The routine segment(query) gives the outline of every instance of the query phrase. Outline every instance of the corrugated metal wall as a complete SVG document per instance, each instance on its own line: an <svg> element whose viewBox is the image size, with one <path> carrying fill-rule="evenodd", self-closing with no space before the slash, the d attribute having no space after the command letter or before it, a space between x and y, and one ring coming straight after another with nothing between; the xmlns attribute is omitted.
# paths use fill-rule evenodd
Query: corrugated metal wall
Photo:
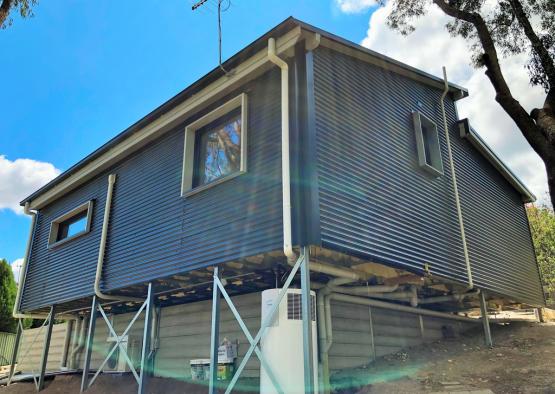
<svg viewBox="0 0 555 394"><path fill-rule="evenodd" d="M248 93L249 116L248 129L248 173L212 188L186 198L180 196L183 153L184 126L191 122L193 118L100 176L69 194L41 211L23 297L23 309L28 310L86 296L92 294L104 208L108 173L116 173L118 177L115 186L105 262L103 289L109 290L182 272L192 269L280 248L282 243L279 72L272 70L231 95L222 102L242 92ZM51 220L90 199L95 200L91 233L52 249L46 248ZM200 116L222 103L220 101L194 117Z"/></svg>
<svg viewBox="0 0 555 394"><path fill-rule="evenodd" d="M464 260L451 180L439 100L441 91L386 70L324 48L318 48L314 53L314 92L315 98L321 233L323 246L382 262L421 271L428 265L432 273L462 282L467 282L467 273ZM524 210L518 194L496 170L460 136L454 125L451 134L473 270L477 285L520 300L535 303L543 301ZM419 111L437 124L445 174L437 179L419 169L411 111ZM456 122L454 102L446 103L449 124Z"/></svg>

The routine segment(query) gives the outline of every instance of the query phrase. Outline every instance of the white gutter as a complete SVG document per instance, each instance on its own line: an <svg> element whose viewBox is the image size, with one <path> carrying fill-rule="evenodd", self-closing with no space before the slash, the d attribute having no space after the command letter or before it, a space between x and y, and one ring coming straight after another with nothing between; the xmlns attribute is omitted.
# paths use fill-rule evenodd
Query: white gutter
<svg viewBox="0 0 555 394"><path fill-rule="evenodd" d="M449 130L444 104L444 100L449 91L449 88L447 79L446 68L443 66L444 86L444 90L440 101L446 138L452 181L454 192L458 218L462 242L464 257L466 265L468 278L468 288L474 288L469 255L466 240L464 224L458 189L456 176L450 141Z"/></svg>
<svg viewBox="0 0 555 394"><path fill-rule="evenodd" d="M110 174L108 178L108 186L105 206L102 230L99 249L96 273L94 285L94 290L97 297L104 299L122 301L143 302L144 300L139 298L109 295L102 292L100 288L100 282L102 274L106 244L108 232L110 215L113 190L116 179L116 174Z"/></svg>
<svg viewBox="0 0 555 394"><path fill-rule="evenodd" d="M283 219L283 250L285 255L290 263L297 261L297 255L293 250L292 237L291 201L290 178L290 159L289 120L289 75L288 64L276 54L276 46L274 38L269 38L268 43L268 59L275 64L281 69L281 143L282 153L281 157L282 161L282 197Z"/></svg>

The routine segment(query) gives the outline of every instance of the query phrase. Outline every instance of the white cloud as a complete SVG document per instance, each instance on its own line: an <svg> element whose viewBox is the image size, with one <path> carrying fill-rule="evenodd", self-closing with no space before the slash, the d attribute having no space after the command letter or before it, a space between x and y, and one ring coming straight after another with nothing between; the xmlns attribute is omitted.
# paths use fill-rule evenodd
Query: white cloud
<svg viewBox="0 0 555 394"><path fill-rule="evenodd" d="M375 0L335 0L336 5L338 6L341 11L347 13L351 14L356 13L361 13L366 11L377 4Z"/></svg>
<svg viewBox="0 0 555 394"><path fill-rule="evenodd" d="M50 163L37 161L30 159L17 159L14 161L9 160L6 156L0 154L0 211L4 209L10 209L17 213L22 213L22 207L19 206L19 202L62 172Z"/></svg>
<svg viewBox="0 0 555 394"><path fill-rule="evenodd" d="M494 90L485 74L483 69L476 69L470 66L469 51L467 44L462 38L450 36L444 27L449 18L436 6L430 7L427 15L416 22L416 31L406 37L390 29L386 24L386 19L391 9L391 2L386 7L378 9L371 15L367 35L360 44L364 46L435 75L442 76L441 66L446 65L449 80L467 88L470 96L458 102L459 114L461 118L468 117L473 126L500 157L531 190L541 202L548 202L547 188L547 179L543 162L528 144L512 120L494 100ZM514 95L528 111L543 104L544 93L540 88L530 86L528 76L524 67L524 58L520 55L501 60L501 66Z"/></svg>
<svg viewBox="0 0 555 394"><path fill-rule="evenodd" d="M20 274L23 263L24 258L20 258L18 259L17 259L11 263L12 273L13 271L15 282L18 283L19 283Z"/></svg>

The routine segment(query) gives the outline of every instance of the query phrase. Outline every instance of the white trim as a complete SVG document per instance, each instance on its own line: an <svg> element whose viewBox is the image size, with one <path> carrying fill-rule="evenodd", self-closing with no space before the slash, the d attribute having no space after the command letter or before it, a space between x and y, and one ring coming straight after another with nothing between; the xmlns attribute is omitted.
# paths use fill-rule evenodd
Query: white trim
<svg viewBox="0 0 555 394"><path fill-rule="evenodd" d="M93 201L91 200L80 205L68 212L52 220L50 227L48 243L48 248L52 248L60 245L86 234L90 232L92 215L93 205ZM57 241L56 240L60 224L69 219L85 211L87 212L85 229L77 233L67 237L61 240Z"/></svg>
<svg viewBox="0 0 555 394"><path fill-rule="evenodd" d="M436 177L442 176L444 175L440 141L436 123L434 122L419 111L413 111L412 113L417 149L419 165L425 171ZM426 159L424 135L422 127L423 120L433 126L433 132L435 136L434 141L437 146L429 146L430 154L437 157L431 157L431 161L437 161L437 167L432 163L428 163Z"/></svg>
<svg viewBox="0 0 555 394"><path fill-rule="evenodd" d="M207 189L246 172L247 168L248 110L247 97L246 93L241 94L223 104L185 127L184 146L182 173L181 195L185 197ZM239 171L228 174L209 183L193 187L193 176L194 170L196 131L236 109L241 108L241 127L240 166Z"/></svg>

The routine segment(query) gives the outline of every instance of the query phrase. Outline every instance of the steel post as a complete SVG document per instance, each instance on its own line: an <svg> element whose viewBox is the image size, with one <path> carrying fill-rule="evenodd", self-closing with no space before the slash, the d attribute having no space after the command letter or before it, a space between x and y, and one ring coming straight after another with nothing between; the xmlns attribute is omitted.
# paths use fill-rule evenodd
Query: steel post
<svg viewBox="0 0 555 394"><path fill-rule="evenodd" d="M143 394L146 390L149 376L151 372L148 368L149 362L148 357L150 353L151 336L152 328L152 316L154 307L153 302L152 284L149 282L148 289L148 293L146 301L144 329L143 330L143 336L140 369L140 378L138 384L138 394Z"/></svg>
<svg viewBox="0 0 555 394"><path fill-rule="evenodd" d="M219 269L216 265L214 269L214 279L212 289L213 293L212 304L211 336L210 361L209 394L215 394L217 391L217 372L218 358L219 338L220 304L220 290L217 284L220 276Z"/></svg>
<svg viewBox="0 0 555 394"><path fill-rule="evenodd" d="M486 346L493 347L491 332L489 323L489 319L487 310L487 306L486 295L484 291L480 291L480 300L481 318L484 330L485 342Z"/></svg>
<svg viewBox="0 0 555 394"><path fill-rule="evenodd" d="M48 324L46 328L44 344L43 345L43 349L40 368L38 384L37 389L39 391L43 390L44 386L45 375L51 338L51 336L55 318L55 306L53 305L50 309L50 313L48 319Z"/></svg>
<svg viewBox="0 0 555 394"><path fill-rule="evenodd" d="M18 319L17 329L16 334L13 352L12 351L12 355L9 374L8 385L11 383L11 380L15 372L15 366L17 362L17 358L21 339L22 333L23 335L23 330L22 319Z"/></svg>
<svg viewBox="0 0 555 394"><path fill-rule="evenodd" d="M303 333L303 349L304 371L304 375L305 393L312 393L314 388L314 376L312 330L312 313L314 313L311 299L309 249L308 247L303 247L305 257L301 267L301 299L302 311Z"/></svg>
<svg viewBox="0 0 555 394"><path fill-rule="evenodd" d="M89 382L90 363L93 349L92 349L96 325L96 321L98 305L98 299L94 295L92 303L90 316L89 321L89 326L87 338L85 345L85 356L83 366L83 370L81 388L81 392L85 391L89 386L88 382Z"/></svg>

